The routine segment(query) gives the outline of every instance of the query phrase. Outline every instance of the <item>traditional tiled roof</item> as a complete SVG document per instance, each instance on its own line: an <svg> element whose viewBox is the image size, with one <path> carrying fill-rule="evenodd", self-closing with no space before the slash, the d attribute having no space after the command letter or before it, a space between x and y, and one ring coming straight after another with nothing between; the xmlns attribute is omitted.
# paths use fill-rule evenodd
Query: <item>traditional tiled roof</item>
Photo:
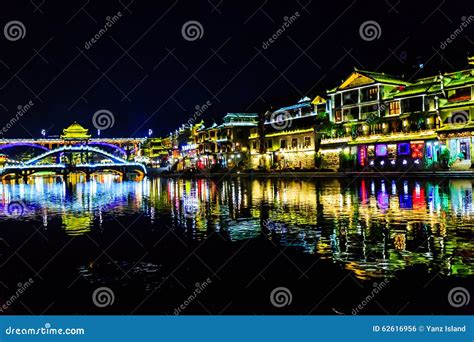
<svg viewBox="0 0 474 342"><path fill-rule="evenodd" d="M224 117L224 119L228 117L231 118L258 118L258 113L227 113Z"/></svg>
<svg viewBox="0 0 474 342"><path fill-rule="evenodd" d="M465 85L474 84L474 69L470 69L468 70L460 71L422 78L414 81L413 84L393 89L385 98L386 99L426 94L434 94L442 92L443 88L447 90ZM441 86L441 82L443 82L443 87Z"/></svg>
<svg viewBox="0 0 474 342"><path fill-rule="evenodd" d="M383 73L375 72L368 71L355 69L356 72L372 79L376 81L377 82L397 85L398 84L410 84L410 82L408 82L401 77L391 75Z"/></svg>
<svg viewBox="0 0 474 342"><path fill-rule="evenodd" d="M61 136L62 139L88 139L92 136L88 134L88 129L85 128L76 122L74 122L68 127L64 129L63 128L63 133Z"/></svg>
<svg viewBox="0 0 474 342"><path fill-rule="evenodd" d="M310 99L304 102L300 102L294 105L289 106L280 108L276 110L276 112L292 110L303 108L311 107L311 101Z"/></svg>

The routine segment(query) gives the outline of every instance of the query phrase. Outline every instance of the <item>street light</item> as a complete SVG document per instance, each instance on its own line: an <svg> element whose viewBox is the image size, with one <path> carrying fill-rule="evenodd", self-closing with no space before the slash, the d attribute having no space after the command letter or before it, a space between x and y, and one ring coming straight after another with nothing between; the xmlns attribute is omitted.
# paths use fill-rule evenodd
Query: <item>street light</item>
<svg viewBox="0 0 474 342"><path fill-rule="evenodd" d="M148 131L148 135L150 138L153 133L152 129L149 129Z"/></svg>
<svg viewBox="0 0 474 342"><path fill-rule="evenodd" d="M98 129L97 132L98 137L100 137L101 131L102 130Z"/></svg>
<svg viewBox="0 0 474 342"><path fill-rule="evenodd" d="M42 137L44 138L46 134L46 130L44 129L42 129L41 132Z"/></svg>

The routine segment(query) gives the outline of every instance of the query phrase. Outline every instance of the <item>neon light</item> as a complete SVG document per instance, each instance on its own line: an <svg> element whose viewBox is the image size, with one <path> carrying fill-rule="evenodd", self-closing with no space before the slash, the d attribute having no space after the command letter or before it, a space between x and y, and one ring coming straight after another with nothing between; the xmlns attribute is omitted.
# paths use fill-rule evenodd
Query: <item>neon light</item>
<svg viewBox="0 0 474 342"><path fill-rule="evenodd" d="M127 153L127 151L125 149L113 144L105 142L89 142L88 145L94 145L107 146L115 149L119 151L124 155L128 154Z"/></svg>
<svg viewBox="0 0 474 342"><path fill-rule="evenodd" d="M38 144L25 142L17 142L13 143L10 143L3 145L0 146L0 149L12 148L13 147L25 146L34 147L42 149L46 151L49 151L49 148L46 147Z"/></svg>
<svg viewBox="0 0 474 342"><path fill-rule="evenodd" d="M100 149L95 148L83 145L78 146L65 146L49 151L38 156L30 160L25 163L27 165L31 165L42 159L55 154L59 152L94 152L105 156L117 162L123 163L127 163L127 161L119 157L113 155Z"/></svg>
<svg viewBox="0 0 474 342"><path fill-rule="evenodd" d="M402 143L398 144L398 154L401 155L409 155L410 153L410 144L408 143Z"/></svg>
<svg viewBox="0 0 474 342"><path fill-rule="evenodd" d="M417 159L419 159L423 157L424 142L417 142L415 143L411 143L410 148L411 146L411 154L412 158Z"/></svg>
<svg viewBox="0 0 474 342"><path fill-rule="evenodd" d="M376 156L380 157L383 156L387 156L388 151L387 149L387 145L383 144L378 144L380 145L376 145Z"/></svg>
<svg viewBox="0 0 474 342"><path fill-rule="evenodd" d="M364 166L366 165L367 153L367 147L364 145L360 146L359 147L359 165Z"/></svg>

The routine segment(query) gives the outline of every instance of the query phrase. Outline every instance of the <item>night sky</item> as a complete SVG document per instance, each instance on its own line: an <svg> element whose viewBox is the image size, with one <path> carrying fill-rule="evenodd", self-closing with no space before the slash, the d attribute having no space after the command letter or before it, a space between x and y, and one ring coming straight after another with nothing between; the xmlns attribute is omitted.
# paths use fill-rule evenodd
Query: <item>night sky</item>
<svg viewBox="0 0 474 342"><path fill-rule="evenodd" d="M404 75L408 78L467 68L467 53L474 52L474 20L450 43L442 50L441 45L474 11L474 3L470 1L416 1L412 0L346 1L330 1L300 0L296 2L245 1L68 1L12 0L1 4L0 66L1 88L0 99L1 127L15 115L17 106L33 101L34 105L3 137L39 137L42 127L51 135L60 134L63 128L72 122L77 121L94 132L92 117L97 110L106 109L114 114L115 125L103 132L103 136L144 136L151 127L155 136L166 134L191 118L196 107L210 101L211 105L201 117L210 124L214 118L218 124L226 112L260 112L292 104L305 95L312 97L338 85L354 68ZM2 28L12 20L20 21L25 27L25 37L14 41L7 40ZM368 42L359 35L359 27L366 21L376 21L381 29L379 38ZM202 38L191 41L183 39L182 26L191 20L199 22L203 29ZM122 15L88 50L85 46L107 22L106 17L116 15L120 11ZM276 40L265 49L263 45L292 15L295 19Z"/></svg>

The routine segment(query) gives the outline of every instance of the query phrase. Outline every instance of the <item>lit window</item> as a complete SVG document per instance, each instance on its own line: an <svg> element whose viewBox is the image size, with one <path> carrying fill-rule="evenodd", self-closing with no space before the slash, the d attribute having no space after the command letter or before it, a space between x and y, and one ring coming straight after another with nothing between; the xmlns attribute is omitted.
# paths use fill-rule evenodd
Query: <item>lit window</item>
<svg viewBox="0 0 474 342"><path fill-rule="evenodd" d="M400 114L400 101L393 101L395 102L390 102L389 107L389 115L395 115Z"/></svg>

